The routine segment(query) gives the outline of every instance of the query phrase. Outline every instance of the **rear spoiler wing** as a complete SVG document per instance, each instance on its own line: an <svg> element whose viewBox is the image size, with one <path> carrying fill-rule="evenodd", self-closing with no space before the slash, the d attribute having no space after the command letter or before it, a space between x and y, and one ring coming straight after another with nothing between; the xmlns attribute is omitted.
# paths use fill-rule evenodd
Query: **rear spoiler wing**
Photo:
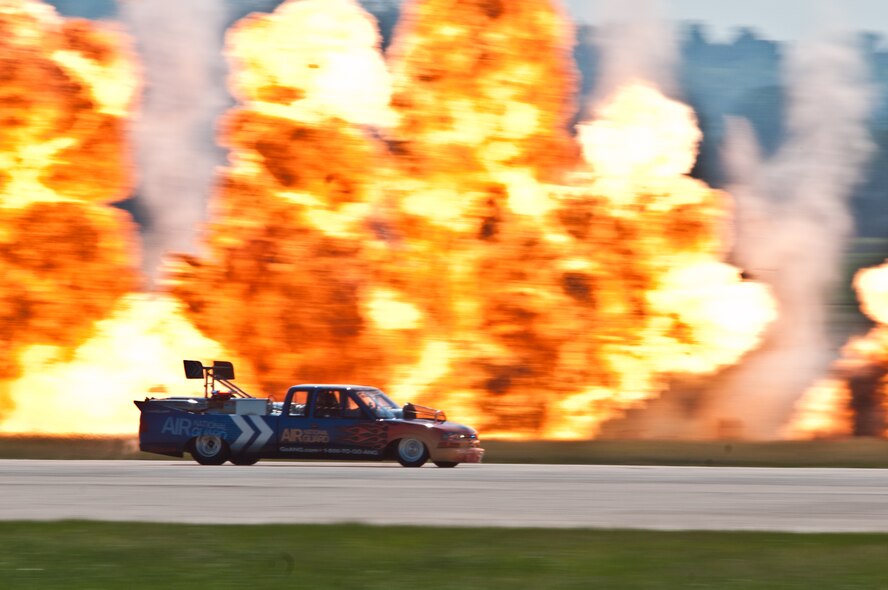
<svg viewBox="0 0 888 590"><path fill-rule="evenodd" d="M183 360L185 375L187 379L204 379L205 398L216 393L216 382L222 383L231 390L231 394L237 397L243 397L248 398L252 397L233 383L235 376L233 364L227 361L213 361L213 365L207 366L203 365L200 361L192 360Z"/></svg>

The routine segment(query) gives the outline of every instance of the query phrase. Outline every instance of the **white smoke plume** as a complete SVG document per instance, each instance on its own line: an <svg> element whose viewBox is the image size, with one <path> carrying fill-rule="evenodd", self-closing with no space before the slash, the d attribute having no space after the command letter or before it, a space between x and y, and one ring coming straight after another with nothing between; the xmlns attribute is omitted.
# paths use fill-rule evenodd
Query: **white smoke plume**
<svg viewBox="0 0 888 590"><path fill-rule="evenodd" d="M671 95L676 92L675 69L679 59L678 42L673 25L665 20L661 0L605 0L601 6L601 69L595 92L597 102L607 99L617 89L634 81L644 81Z"/></svg>
<svg viewBox="0 0 888 590"><path fill-rule="evenodd" d="M146 90L138 117L132 128L139 174L138 193L148 217L143 233L143 270L153 281L163 256L171 252L195 252L196 227L207 218L206 210L217 167L223 162L223 154L215 145L215 125L228 102L224 79L226 68L223 56L224 33L228 11L227 3L216 0L125 0L121 6L121 18L136 38L144 69Z"/></svg>
<svg viewBox="0 0 888 590"><path fill-rule="evenodd" d="M738 202L736 261L757 279L770 285L778 301L780 317L768 333L765 344L722 382L707 419L710 423L735 422L741 436L760 439L777 438L801 392L825 370L831 356L826 330L825 304L829 289L835 286L846 241L853 230L848 201L872 150L866 126L874 98L864 62L852 43L837 34L794 46L786 57L787 103L787 141L773 158L763 162L750 126L743 120L732 121L727 131L726 160L734 185L728 188Z"/></svg>

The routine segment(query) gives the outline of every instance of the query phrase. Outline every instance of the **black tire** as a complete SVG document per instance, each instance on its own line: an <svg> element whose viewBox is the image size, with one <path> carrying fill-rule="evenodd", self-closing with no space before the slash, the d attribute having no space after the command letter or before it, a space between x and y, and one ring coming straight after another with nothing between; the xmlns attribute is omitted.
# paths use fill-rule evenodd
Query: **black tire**
<svg viewBox="0 0 888 590"><path fill-rule="evenodd" d="M202 465L220 465L229 459L230 450L226 442L217 435L203 435L195 438L191 441L190 450L191 454L195 461Z"/></svg>
<svg viewBox="0 0 888 590"><path fill-rule="evenodd" d="M404 467L420 467L426 463L429 457L428 449L422 442L414 438L404 438L399 441L396 450L397 461Z"/></svg>
<svg viewBox="0 0 888 590"><path fill-rule="evenodd" d="M259 461L259 457L250 455L249 456L239 455L234 455L229 459L232 464L242 466L246 466L253 465Z"/></svg>
<svg viewBox="0 0 888 590"><path fill-rule="evenodd" d="M434 463L437 467L442 468L451 468L455 467L459 464L458 462L440 461L435 461Z"/></svg>

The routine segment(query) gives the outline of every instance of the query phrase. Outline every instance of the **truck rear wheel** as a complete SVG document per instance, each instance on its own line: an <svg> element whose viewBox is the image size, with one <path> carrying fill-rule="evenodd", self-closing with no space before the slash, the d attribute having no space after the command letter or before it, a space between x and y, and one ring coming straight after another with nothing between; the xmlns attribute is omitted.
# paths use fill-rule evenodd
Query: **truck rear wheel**
<svg viewBox="0 0 888 590"><path fill-rule="evenodd" d="M218 435L201 435L192 440L190 452L195 460L202 465L222 465L229 457L230 451L228 445Z"/></svg>
<svg viewBox="0 0 888 590"><path fill-rule="evenodd" d="M405 467L420 467L427 462L429 455L427 448L421 441L413 438L401 439L397 447L397 459L400 464Z"/></svg>

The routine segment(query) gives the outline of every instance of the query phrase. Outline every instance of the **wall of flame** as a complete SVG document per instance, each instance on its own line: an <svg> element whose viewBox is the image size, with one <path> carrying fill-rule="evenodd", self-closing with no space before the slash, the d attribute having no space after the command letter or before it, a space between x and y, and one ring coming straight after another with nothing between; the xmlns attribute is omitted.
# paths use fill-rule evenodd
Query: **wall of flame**
<svg viewBox="0 0 888 590"><path fill-rule="evenodd" d="M742 359L777 312L766 289L724 262L731 198L688 176L701 137L692 110L641 79L627 84L594 109L592 118L570 131L577 77L571 58L572 28L561 8L546 0L407 1L388 59L382 55L376 22L353 0L290 0L268 15L251 15L232 28L227 39L232 91L239 103L221 122L220 141L230 152L204 233L206 255L170 257L159 294L136 296L134 227L107 204L125 197L133 182L124 130L140 85L124 38L92 23L62 20L37 0L0 0L0 58L13 83L2 83L0 102L22 106L0 131L2 151L0 261L15 286L0 295L6 365L7 398L0 402L0 431L134 432L138 419L130 400L150 390L176 391L180 358L229 355L247 371L245 382L268 394L281 394L293 382L360 382L385 388L400 400L438 406L488 437L578 439L595 437L603 424L661 394L674 375L709 375ZM64 406L71 383L91 392L80 410Z"/></svg>
<svg viewBox="0 0 888 590"><path fill-rule="evenodd" d="M131 185L127 153L123 146L126 118L133 105L138 83L124 36L83 21L61 19L47 6L39 2L3 0L0 4L0 97L2 122L0 126L0 273L4 278L0 296L0 419L9 411L10 382L31 368L21 360L32 346L51 346L61 358L92 335L96 321L105 317L118 299L137 286L132 245L135 228L125 215L105 205L128 196Z"/></svg>
<svg viewBox="0 0 888 590"><path fill-rule="evenodd" d="M671 373L707 374L738 361L775 313L764 287L741 279L738 270L722 263L724 226L729 216L728 196L687 177L701 136L691 110L639 81L616 94L573 136L567 131L576 80L570 54L571 26L551 2L407 2L385 69L374 23L353 1L284 3L274 14L250 17L231 30L228 46L235 65L232 84L242 105L227 117L222 137L232 153L208 236L211 253L205 258L182 257L171 269L170 290L187 304L191 320L206 333L225 318L226 328L215 333L223 345L251 362L266 390L281 390L294 381L363 381L386 388L401 399L445 407L454 418L477 425L486 436L568 438L594 437L602 423L662 392ZM360 72L360 89L337 101L355 82L342 72Z"/></svg>
<svg viewBox="0 0 888 590"><path fill-rule="evenodd" d="M862 309L876 324L866 335L851 338L841 351L841 356L833 365L828 375L813 385L797 403L795 414L785 430L785 436L791 438L814 438L859 435L884 437L888 435L888 340L888 260L880 266L861 270L855 275L854 284Z"/></svg>

